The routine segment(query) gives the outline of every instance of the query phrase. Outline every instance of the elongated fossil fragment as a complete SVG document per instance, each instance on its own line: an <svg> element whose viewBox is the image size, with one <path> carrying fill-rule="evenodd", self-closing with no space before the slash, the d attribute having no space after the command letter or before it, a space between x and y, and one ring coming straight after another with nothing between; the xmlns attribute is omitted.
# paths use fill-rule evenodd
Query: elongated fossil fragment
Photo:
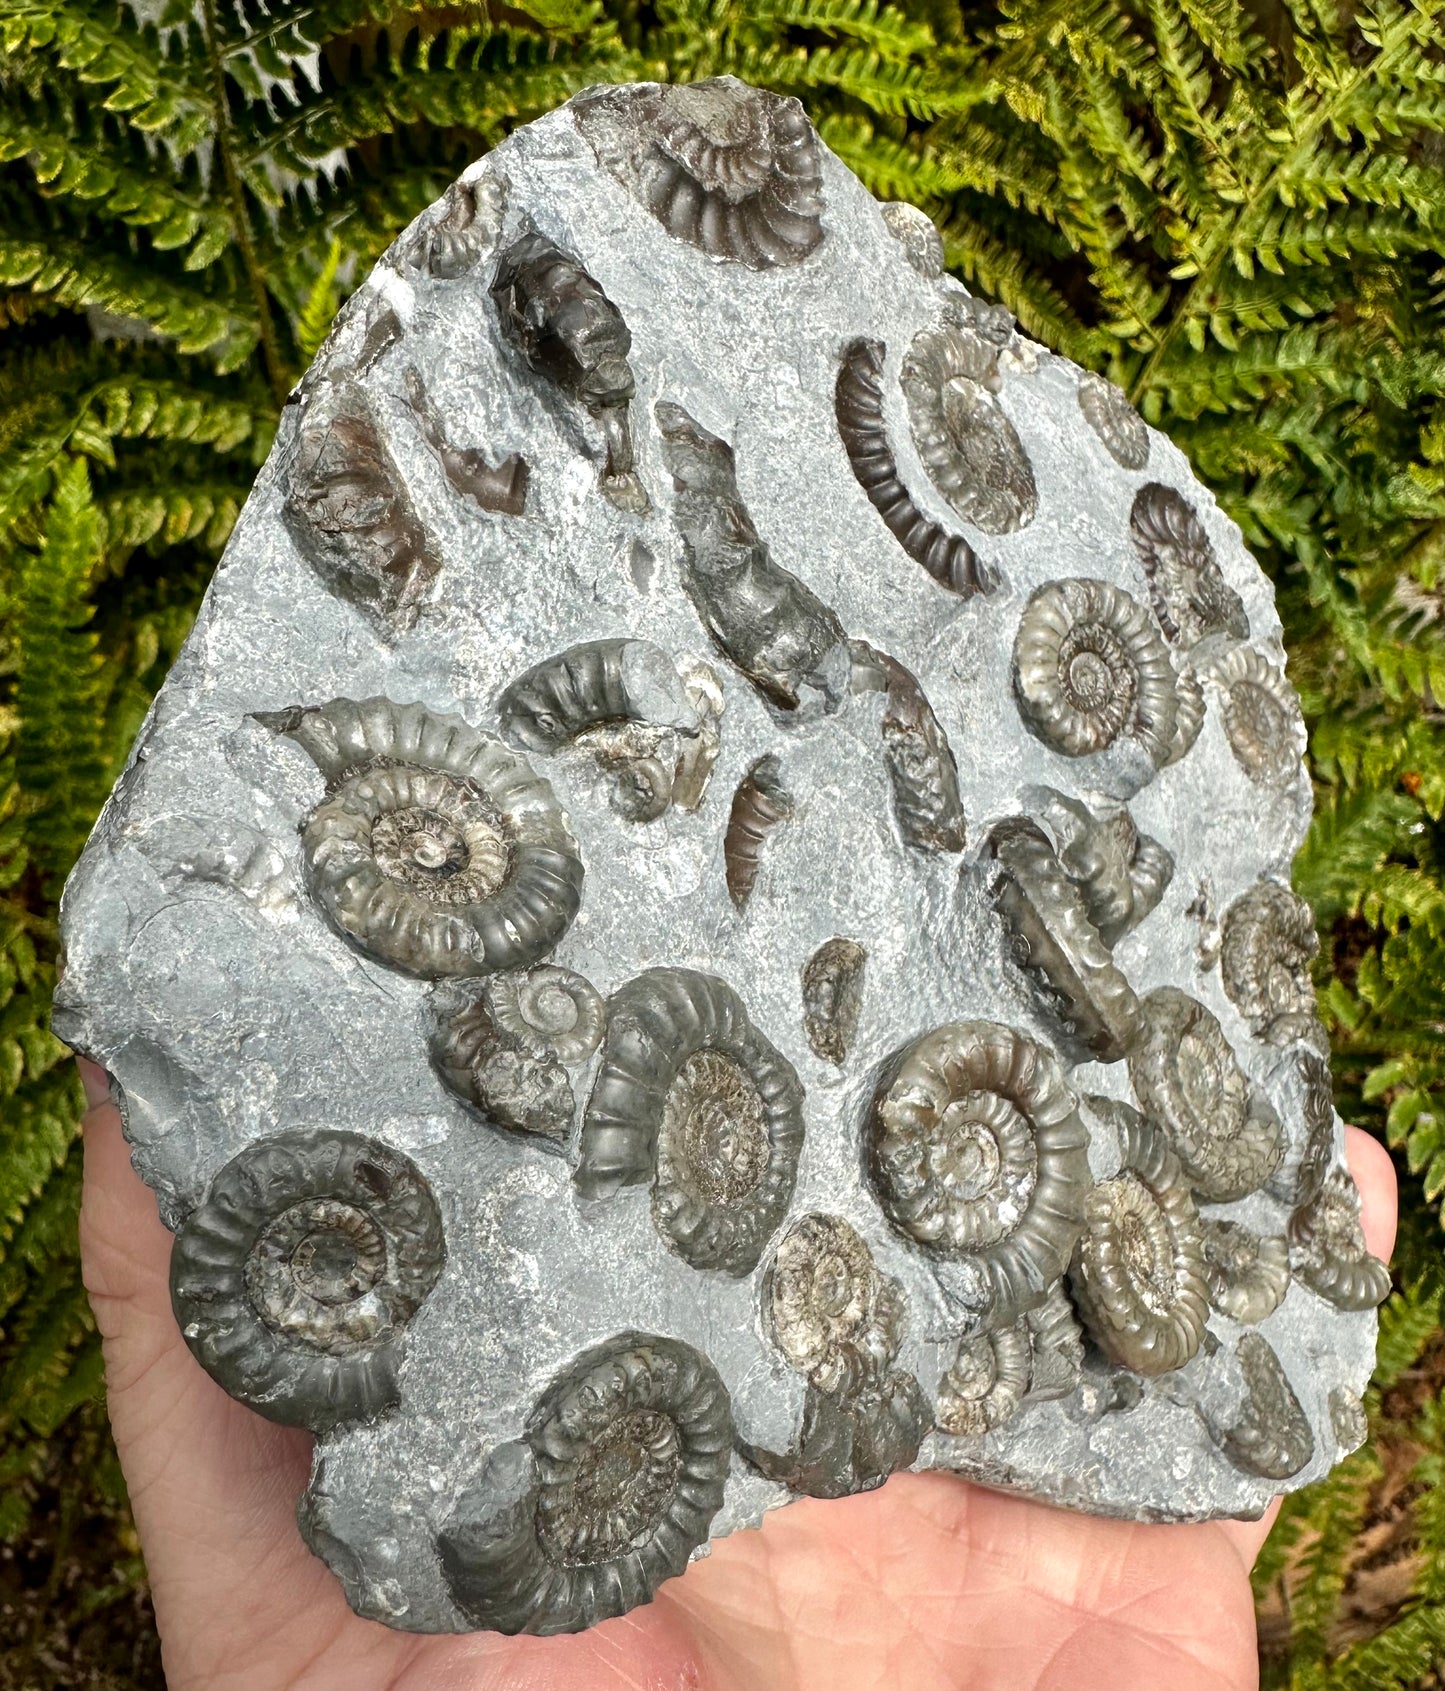
<svg viewBox="0 0 1445 1691"><path fill-rule="evenodd" d="M926 1399L913 1374L894 1368L879 1381L852 1392L827 1393L809 1385L804 1401L801 1429L794 1448L780 1453L740 1440L738 1453L763 1475L799 1495L834 1499L877 1489L892 1474L913 1465L933 1418Z"/></svg>
<svg viewBox="0 0 1445 1691"><path fill-rule="evenodd" d="M732 903L741 914L747 907L760 874L768 837L777 826L793 817L797 803L782 777L780 761L774 754L767 754L753 764L735 791L724 841L725 876Z"/></svg>
<svg viewBox="0 0 1445 1691"><path fill-rule="evenodd" d="M966 843L966 823L960 794L957 767L949 741L915 675L894 658L863 641L851 642L854 690L882 690L887 698L880 723L884 754L892 791L894 816L905 843L919 850L945 853L962 851Z"/></svg>
<svg viewBox="0 0 1445 1691"><path fill-rule="evenodd" d="M1315 1442L1312 1428L1273 1347L1258 1331L1242 1334L1235 1352L1243 1384L1243 1395L1233 1419L1225 1426L1211 1428L1229 1460L1242 1470L1270 1480L1286 1480L1301 1470L1314 1458Z"/></svg>
<svg viewBox="0 0 1445 1691"><path fill-rule="evenodd" d="M856 1035L862 1003L866 950L859 942L839 936L824 942L802 968L802 990L805 1033L812 1051L823 1060L840 1066L846 1061Z"/></svg>
<svg viewBox="0 0 1445 1691"><path fill-rule="evenodd" d="M493 466L480 449L456 447L449 439L429 401L419 373L411 369L405 379L406 398L427 443L456 492L485 511L518 516L524 513L530 473L527 463L518 452L508 453Z"/></svg>

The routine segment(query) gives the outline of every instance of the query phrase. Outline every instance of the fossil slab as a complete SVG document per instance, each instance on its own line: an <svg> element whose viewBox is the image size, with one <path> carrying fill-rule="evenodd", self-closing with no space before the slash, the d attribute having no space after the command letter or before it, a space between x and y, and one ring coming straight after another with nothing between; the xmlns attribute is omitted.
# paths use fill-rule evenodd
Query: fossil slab
<svg viewBox="0 0 1445 1691"><path fill-rule="evenodd" d="M174 1231L173 1305L194 1354L242 1402L318 1435L300 1528L362 1614L413 1631L579 1629L638 1604L715 1540L801 1494L835 1497L923 1465L1101 1514L1167 1521L1259 1512L1276 1489L1316 1480L1356 1441L1385 1272L1364 1253L1309 982L1314 933L1287 885L1311 802L1271 588L1182 456L1106 384L1042 350L949 277L922 213L880 206L818 139L797 104L729 82L588 92L500 145L407 230L350 299L290 405L200 615L67 891L56 1029L111 1071L137 1164Z"/></svg>

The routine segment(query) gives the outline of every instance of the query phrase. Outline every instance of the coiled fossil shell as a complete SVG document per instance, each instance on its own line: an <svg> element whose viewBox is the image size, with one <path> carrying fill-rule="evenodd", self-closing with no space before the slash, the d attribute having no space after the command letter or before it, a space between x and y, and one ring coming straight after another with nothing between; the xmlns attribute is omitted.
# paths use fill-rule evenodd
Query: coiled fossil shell
<svg viewBox="0 0 1445 1691"><path fill-rule="evenodd" d="M862 944L837 936L825 942L809 959L802 970L802 992L805 1033L812 1051L821 1059L841 1066L846 1060L855 1036L861 1010L866 951Z"/></svg>
<svg viewBox="0 0 1445 1691"><path fill-rule="evenodd" d="M1233 1422L1225 1429L1215 1429L1215 1435L1229 1460L1242 1470L1270 1480L1284 1480L1303 1469L1314 1456L1314 1434L1274 1350L1261 1334L1251 1331L1242 1335L1235 1351L1244 1384L1244 1394Z"/></svg>
<svg viewBox="0 0 1445 1691"><path fill-rule="evenodd" d="M338 931L361 950L397 969L424 976L485 974L532 964L552 949L570 925L580 904L583 868L575 841L549 786L525 761L455 717L377 698L256 714L263 725L300 743L327 779L329 792L302 824L308 888Z"/></svg>
<svg viewBox="0 0 1445 1691"><path fill-rule="evenodd" d="M797 1494L822 1498L837 1498L877 1489L893 1473L913 1465L933 1416L914 1376L901 1370L891 1370L876 1384L867 1384L855 1392L825 1393L809 1385L804 1403L801 1431L795 1452L779 1453L739 1440L738 1451L759 1472Z"/></svg>
<svg viewBox="0 0 1445 1691"><path fill-rule="evenodd" d="M701 1353L674 1339L627 1331L583 1352L555 1375L528 1416L522 1439L494 1448L478 1485L463 1493L438 1539L441 1562L453 1598L474 1626L504 1633L555 1634L583 1629L649 1600L661 1582L682 1572L722 1503L734 1436L728 1394L716 1371Z"/></svg>
<svg viewBox="0 0 1445 1691"><path fill-rule="evenodd" d="M932 218L918 207L906 201L890 201L882 203L880 211L889 232L901 245L910 264L918 274L929 280L942 276L946 260L943 240Z"/></svg>
<svg viewBox="0 0 1445 1691"><path fill-rule="evenodd" d="M1017 432L991 391L988 378L996 369L997 347L986 344L970 324L948 323L938 329L919 332L911 345L900 378L910 416L915 447L935 487L960 517L987 533L1004 534L1024 528L1036 514L1038 498L1032 466Z"/></svg>
<svg viewBox="0 0 1445 1691"><path fill-rule="evenodd" d="M353 1133L318 1129L291 1132L252 1143L219 1171L176 1235L170 1270L171 1299L178 1324L193 1354L226 1391L271 1420L323 1431L347 1421L374 1419L395 1404L406 1328L440 1277L446 1254L441 1218L429 1186L414 1162L389 1146Z"/></svg>
<svg viewBox="0 0 1445 1691"><path fill-rule="evenodd" d="M598 724L633 720L693 733L699 727L699 715L671 658L649 641L633 639L602 639L574 645L534 666L508 685L496 702L504 737L530 751L553 752Z"/></svg>
<svg viewBox="0 0 1445 1691"><path fill-rule="evenodd" d="M1177 717L1177 683L1163 644L1143 608L1124 591L1094 578L1063 578L1035 590L1023 614L1014 647L1014 685L1019 708L1027 726L1040 739L1064 756L1077 757L1100 752L1125 735L1139 742L1157 768L1165 763L1173 746Z"/></svg>
<svg viewBox="0 0 1445 1691"><path fill-rule="evenodd" d="M1147 426L1116 384L1092 372L1083 372L1080 376L1077 393L1079 407L1094 432L1110 454L1123 468L1138 471L1147 465L1150 453L1150 439Z"/></svg>
<svg viewBox="0 0 1445 1691"><path fill-rule="evenodd" d="M1184 992L1168 986L1152 992L1142 1002L1147 1028L1147 1040L1129 1056L1130 1079L1142 1107L1163 1129L1198 1195L1213 1202L1232 1201L1260 1188L1280 1166L1285 1148L1281 1122L1263 1094L1251 1087L1212 1012Z"/></svg>
<svg viewBox="0 0 1445 1691"><path fill-rule="evenodd" d="M1113 947L1157 906L1174 875L1174 858L1159 842L1139 832L1128 810L1121 806L1093 811L1079 801L1048 788L1025 795L1055 840L1058 862L1078 888L1087 914L1106 946Z"/></svg>
<svg viewBox="0 0 1445 1691"><path fill-rule="evenodd" d="M606 1197L625 1185L653 1180L653 1220L664 1239L691 1267L750 1273L791 1200L803 1135L803 1089L790 1063L754 1028L737 994L719 978L687 969L662 968L646 971L621 987L609 1002L607 1031L600 1068L583 1119L579 1162L573 1179L586 1197Z"/></svg>
<svg viewBox="0 0 1445 1691"><path fill-rule="evenodd" d="M1186 668L1176 673L1175 680L1177 710L1174 734L1164 766L1170 767L1182 760L1193 747L1202 728L1206 710L1205 694L1199 680L1192 670Z"/></svg>
<svg viewBox="0 0 1445 1691"><path fill-rule="evenodd" d="M753 764L735 791L724 841L725 878L733 904L740 913L746 909L760 873L766 842L773 829L794 815L797 803L782 777L779 759L773 754L767 754Z"/></svg>
<svg viewBox="0 0 1445 1691"><path fill-rule="evenodd" d="M1297 697L1282 672L1276 670L1260 652L1248 646L1236 646L1211 662L1206 675L1221 691L1220 709L1226 735L1237 762L1254 782L1280 790L1302 778L1302 761L1308 740Z"/></svg>
<svg viewBox="0 0 1445 1691"><path fill-rule="evenodd" d="M1200 1349L1208 1317L1205 1259L1195 1206L1179 1162L1160 1133L1137 1113L1117 1105L1109 1112L1119 1124L1122 1156L1119 1174L1098 1184L1086 1198L1083 1234L1073 1260L1070 1281L1075 1303L1091 1337L1111 1360L1144 1375L1157 1375L1180 1368Z"/></svg>
<svg viewBox="0 0 1445 1691"><path fill-rule="evenodd" d="M1032 1342L1024 1320L1020 1320L1009 1326L961 1341L952 1362L940 1381L936 1402L936 1421L939 1432L959 1436L978 1436L1011 1420L1019 1411L1031 1380Z"/></svg>
<svg viewBox="0 0 1445 1691"><path fill-rule="evenodd" d="M1202 1239L1210 1300L1216 1308L1241 1324L1256 1324L1272 1314L1286 1296L1290 1279L1289 1251L1286 1239L1276 1236L1260 1236L1236 1221L1201 1219L1199 1225Z"/></svg>
<svg viewBox="0 0 1445 1691"><path fill-rule="evenodd" d="M1027 818L1015 817L996 824L987 839L994 866L988 897L1011 931L1016 959L1043 990L1041 1004L1056 1024L1062 1047L1082 1060L1118 1061L1145 1038L1138 1000L1088 916L1080 892L1061 865L1043 831Z"/></svg>
<svg viewBox="0 0 1445 1691"><path fill-rule="evenodd" d="M1327 1058L1311 1046L1301 1043L1293 1054L1302 1094L1302 1117L1300 1134L1286 1149L1284 1159L1266 1187L1271 1196L1284 1203L1300 1207L1313 1203L1323 1188L1333 1154L1335 1121L1332 1079ZM1279 1028L1281 1018L1271 1024L1271 1032Z"/></svg>
<svg viewBox="0 0 1445 1691"><path fill-rule="evenodd" d="M1084 1124L1052 1058L1019 1032L987 1021L948 1023L914 1041L897 1056L878 1091L867 1138L868 1174L890 1224L904 1237L940 1256L968 1260L981 1281L979 1311L994 1328L1039 1304L1064 1270L1079 1235L1090 1181Z"/></svg>
<svg viewBox="0 0 1445 1691"><path fill-rule="evenodd" d="M1249 637L1249 622L1238 594L1225 583L1208 536L1190 504L1175 489L1153 481L1140 488L1135 498L1130 519L1130 534L1144 568L1155 613L1167 638L1187 650L1208 635L1221 634L1240 641Z"/></svg>
<svg viewBox="0 0 1445 1691"><path fill-rule="evenodd" d="M1354 1181L1344 1169L1331 1169L1314 1201L1294 1211L1288 1226L1290 1260L1296 1279L1340 1309L1353 1310L1373 1308L1387 1298L1392 1284L1388 1267L1368 1252L1360 1219L1360 1197Z"/></svg>
<svg viewBox="0 0 1445 1691"><path fill-rule="evenodd" d="M959 789L957 766L946 735L915 676L894 658L863 641L852 641L854 691L883 690L887 697L880 726L892 793L894 814L905 843L917 849L936 852L960 852L966 844L966 825Z"/></svg>
<svg viewBox="0 0 1445 1691"><path fill-rule="evenodd" d="M882 377L885 348L881 341L861 339L848 344L842 356L835 388L835 412L840 436L855 477L902 548L942 586L964 597L994 589L1000 580L997 570L980 559L966 538L950 534L920 510L903 481L889 438L883 412Z"/></svg>
<svg viewBox="0 0 1445 1691"><path fill-rule="evenodd" d="M424 214L410 232L399 239L391 253L398 268L420 270L440 280L453 280L467 274L491 252L501 231L508 190L507 182L496 170L488 170L469 182L458 180L448 188L433 213Z"/></svg>
<svg viewBox="0 0 1445 1691"><path fill-rule="evenodd" d="M1258 1034L1278 1016L1313 1011L1315 998L1309 967L1320 946L1310 908L1285 887L1267 879L1256 884L1229 908L1222 924L1221 971L1226 994Z"/></svg>
<svg viewBox="0 0 1445 1691"><path fill-rule="evenodd" d="M1352 1452L1365 1443L1369 1435L1368 1418L1363 1406L1348 1390L1337 1386L1329 1393L1328 1404L1332 1431L1343 1455Z"/></svg>

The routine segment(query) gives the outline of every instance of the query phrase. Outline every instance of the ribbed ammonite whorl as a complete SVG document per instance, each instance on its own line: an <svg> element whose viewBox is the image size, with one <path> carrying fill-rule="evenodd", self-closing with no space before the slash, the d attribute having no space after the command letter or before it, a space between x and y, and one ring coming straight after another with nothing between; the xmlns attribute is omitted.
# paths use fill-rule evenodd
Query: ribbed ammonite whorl
<svg viewBox="0 0 1445 1691"><path fill-rule="evenodd" d="M1116 806L1095 811L1064 794L1043 788L1030 797L1043 805L1038 812L1056 839L1058 862L1078 888L1088 915L1106 946L1112 947L1156 908L1174 875L1174 856L1157 841L1140 833L1126 807Z"/></svg>
<svg viewBox="0 0 1445 1691"><path fill-rule="evenodd" d="M949 1023L919 1038L899 1053L877 1095L868 1135L869 1176L890 1223L905 1237L941 1256L969 1261L980 1274L987 1324L997 1327L1038 1303L1066 1266L1079 1234L1090 1182L1086 1130L1054 1060L1025 1036L994 1022Z"/></svg>
<svg viewBox="0 0 1445 1691"><path fill-rule="evenodd" d="M1347 1170L1332 1168L1315 1199L1294 1212L1288 1227L1291 1265L1297 1279L1342 1310L1370 1309L1384 1301L1392 1283L1387 1265L1368 1252L1360 1217L1359 1192Z"/></svg>
<svg viewBox="0 0 1445 1691"><path fill-rule="evenodd" d="M688 969L662 968L646 971L621 987L609 1001L607 1034L598 1074L584 1116L576 1185L585 1197L607 1196L625 1185L653 1181L653 1221L668 1244L693 1267L722 1269L738 1276L750 1272L787 1209L795 1181L803 1134L803 1089L792 1066L754 1027L737 993L719 978Z"/></svg>
<svg viewBox="0 0 1445 1691"><path fill-rule="evenodd" d="M1267 1184L1269 1194L1284 1203L1299 1206L1311 1204L1322 1190L1334 1151L1335 1119L1332 1079L1329 1063L1325 1055L1301 1042L1292 1053L1302 1102L1302 1130L1292 1137L1280 1166ZM1279 1029L1281 1018L1271 1024L1272 1031Z"/></svg>
<svg viewBox="0 0 1445 1691"><path fill-rule="evenodd" d="M301 826L308 887L334 926L358 948L392 967L422 976L480 975L540 961L566 932L580 905L583 868L578 848L550 786L525 760L477 732L459 717L374 697L360 702L344 699L257 716L265 725L301 744L327 779L329 791Z"/></svg>
<svg viewBox="0 0 1445 1691"><path fill-rule="evenodd" d="M880 205L881 216L889 232L901 245L910 264L917 273L930 280L941 276L945 268L946 258L943 240L932 218L920 208L907 201L886 201Z"/></svg>
<svg viewBox="0 0 1445 1691"><path fill-rule="evenodd" d="M1204 1005L1176 988L1168 987L1151 992L1142 1002L1148 1038L1128 1056L1131 1082L1143 1108L1163 1128L1198 1196L1218 1203L1240 1198L1264 1185L1280 1165L1285 1151L1282 1124L1269 1102L1245 1077L1215 1016Z"/></svg>
<svg viewBox="0 0 1445 1691"><path fill-rule="evenodd" d="M1176 731L1177 688L1168 654L1146 611L1125 591L1094 578L1063 578L1035 590L1023 614L1014 647L1015 694L1026 725L1040 739L1064 756L1079 757L1104 750L1124 736L1138 742L1157 768L1168 760Z"/></svg>
<svg viewBox="0 0 1445 1691"><path fill-rule="evenodd" d="M969 324L951 323L918 333L911 345L899 376L909 411L915 448L935 487L961 518L987 533L1005 535L1031 523L1039 503L1032 466L1017 431L994 395L998 351Z"/></svg>
<svg viewBox="0 0 1445 1691"><path fill-rule="evenodd" d="M1182 1169L1162 1135L1137 1113L1115 1104L1109 1112L1119 1125L1122 1159L1119 1174L1098 1184L1086 1198L1085 1229L1074 1258L1071 1281L1075 1304L1091 1337L1110 1359L1141 1374L1157 1375L1182 1367L1200 1348L1208 1317L1205 1262L1195 1206Z"/></svg>
<svg viewBox="0 0 1445 1691"><path fill-rule="evenodd" d="M1281 790L1301 778L1307 735L1298 700L1282 671L1275 668L1258 650L1241 644L1211 661L1204 674L1220 691L1220 711L1228 741L1235 758L1252 781Z"/></svg>
<svg viewBox="0 0 1445 1691"><path fill-rule="evenodd" d="M347 1421L373 1419L396 1403L405 1330L441 1274L446 1253L440 1214L425 1178L409 1158L382 1143L351 1132L319 1130L292 1132L254 1143L219 1170L177 1234L171 1261L171 1297L178 1323L194 1355L226 1391L270 1419L322 1431Z"/></svg>
<svg viewBox="0 0 1445 1691"><path fill-rule="evenodd" d="M905 1303L899 1283L880 1272L865 1241L851 1225L840 1217L811 1212L794 1223L781 1241L764 1278L761 1301L765 1329L785 1359L823 1393L850 1392L882 1379L898 1351L904 1329Z"/></svg>
<svg viewBox="0 0 1445 1691"><path fill-rule="evenodd" d="M1258 1234L1234 1221L1201 1218L1200 1223L1210 1300L1215 1307L1241 1324L1256 1324L1272 1314L1286 1296L1290 1280L1289 1249L1284 1237Z"/></svg>
<svg viewBox="0 0 1445 1691"><path fill-rule="evenodd" d="M962 1341L938 1386L935 1415L939 1432L959 1436L978 1436L1012 1419L1021 1406L1030 1383L1033 1345L1026 1323L1022 1319L1009 1326Z"/></svg>
<svg viewBox="0 0 1445 1691"><path fill-rule="evenodd" d="M1314 1009L1315 995L1309 967L1320 946L1310 907L1277 882L1262 880L1231 905L1223 920L1220 958L1222 978L1227 995L1257 1033L1263 1031L1277 1016L1302 1013Z"/></svg>
<svg viewBox="0 0 1445 1691"><path fill-rule="evenodd" d="M1156 616L1167 637L1186 651L1206 636L1219 634L1241 641L1249 636L1249 625L1241 599L1224 580L1208 537L1192 506L1172 487L1151 481L1138 491L1131 511L1130 534L1145 571Z"/></svg>
<svg viewBox="0 0 1445 1691"><path fill-rule="evenodd" d="M1118 386L1092 371L1080 374L1077 393L1079 407L1094 432L1117 463L1128 470L1141 470L1147 465L1150 454L1150 439L1148 427Z"/></svg>
<svg viewBox="0 0 1445 1691"><path fill-rule="evenodd" d="M682 1572L722 1503L734 1435L728 1395L716 1371L700 1352L675 1339L628 1331L581 1353L554 1377L528 1416L522 1441L497 1447L478 1485L463 1495L439 1537L441 1560L453 1597L473 1625L505 1633L553 1634L580 1630L647 1601L663 1581Z"/></svg>
<svg viewBox="0 0 1445 1691"><path fill-rule="evenodd" d="M1228 1426L1213 1429L1222 1449L1237 1468L1266 1479L1285 1480L1303 1469L1314 1456L1315 1442L1311 1426L1273 1348L1261 1334L1251 1331L1241 1336L1235 1354L1245 1389L1237 1411Z"/></svg>

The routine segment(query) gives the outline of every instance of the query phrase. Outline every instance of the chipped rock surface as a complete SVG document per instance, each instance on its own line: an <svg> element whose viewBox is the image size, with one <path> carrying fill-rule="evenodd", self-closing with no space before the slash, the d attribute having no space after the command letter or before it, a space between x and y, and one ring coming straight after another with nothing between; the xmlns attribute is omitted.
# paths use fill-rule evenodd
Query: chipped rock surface
<svg viewBox="0 0 1445 1691"><path fill-rule="evenodd" d="M286 413L197 621L67 890L56 1030L111 1071L137 1165L177 1234L172 1298L191 1349L236 1397L319 1435L300 1528L362 1614L412 1630L575 1630L636 1604L720 1536L802 1493L838 1497L917 1464L1099 1513L1160 1521L1257 1514L1276 1491L1320 1478L1356 1439L1385 1272L1364 1253L1308 977L1314 933L1287 888L1311 802L1271 588L1183 457L1107 384L1029 342L947 276L926 218L878 204L814 135L798 105L727 82L593 91L510 137L406 231L348 303Z"/></svg>

